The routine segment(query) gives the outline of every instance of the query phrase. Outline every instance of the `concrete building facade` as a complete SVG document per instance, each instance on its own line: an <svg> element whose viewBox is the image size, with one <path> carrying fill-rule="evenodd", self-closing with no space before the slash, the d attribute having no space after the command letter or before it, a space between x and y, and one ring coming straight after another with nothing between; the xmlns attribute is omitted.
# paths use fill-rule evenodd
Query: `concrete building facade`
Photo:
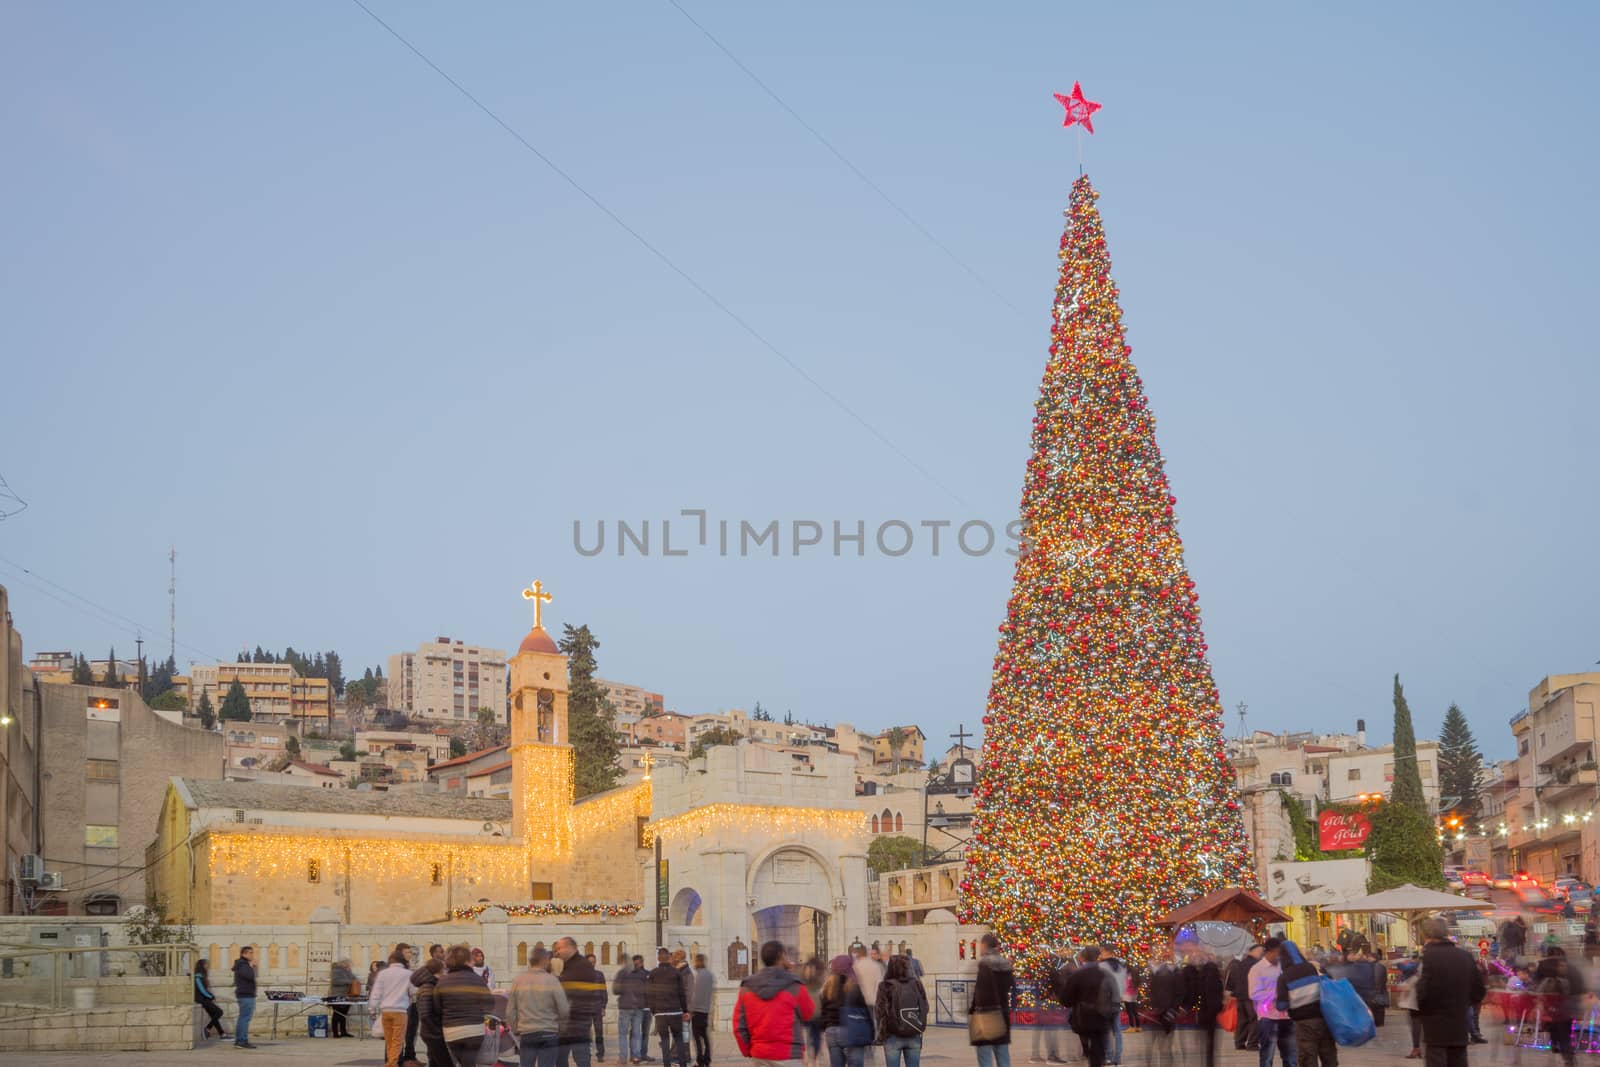
<svg viewBox="0 0 1600 1067"><path fill-rule="evenodd" d="M22 636L13 625L7 589L0 585L0 823L5 837L5 893L7 913L25 912L27 899L33 896L37 885L20 879L23 857L37 854L41 826L37 800L41 786L41 770L38 759L43 717L37 688L23 664Z"/></svg>
<svg viewBox="0 0 1600 1067"><path fill-rule="evenodd" d="M205 779L220 779L225 769L225 738L219 733L177 725L155 714L134 691L72 685L38 685L35 689L43 711L42 853L47 871L60 873L65 887L44 903L52 914L120 914L131 904L146 904L146 854L170 776L176 773Z"/></svg>
<svg viewBox="0 0 1600 1067"><path fill-rule="evenodd" d="M493 709L496 722L507 722L507 657L503 650L466 645L463 641L441 636L414 651L390 655L388 671L388 707L404 712L411 719L460 722L474 721L480 708Z"/></svg>
<svg viewBox="0 0 1600 1067"><path fill-rule="evenodd" d="M284 663L225 663L193 666L190 677L191 706L197 706L202 696L208 697L214 709L220 713L222 703L233 682L238 681L250 702L252 720L274 723L294 722L300 725L303 733L314 730L326 733L332 716L333 692L328 679L301 677L291 665Z"/></svg>
<svg viewBox="0 0 1600 1067"><path fill-rule="evenodd" d="M1501 825L1491 828L1497 838L1503 839L1510 870L1526 870L1542 881L1563 874L1576 874L1592 883L1600 878L1600 827L1592 816L1600 802L1600 771L1596 756L1600 735L1595 716L1600 705L1600 672L1546 676L1529 693L1528 708L1512 718L1510 725L1517 747L1514 796L1511 787L1501 790L1507 794Z"/></svg>

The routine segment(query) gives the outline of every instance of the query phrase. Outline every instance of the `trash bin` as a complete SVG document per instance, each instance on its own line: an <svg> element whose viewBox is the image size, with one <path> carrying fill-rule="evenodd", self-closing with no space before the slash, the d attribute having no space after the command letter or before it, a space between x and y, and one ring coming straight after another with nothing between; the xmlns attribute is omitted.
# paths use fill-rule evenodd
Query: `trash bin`
<svg viewBox="0 0 1600 1067"><path fill-rule="evenodd" d="M327 1038L329 1034L329 1016L325 1014L312 1014L307 1016L308 1035L313 1038Z"/></svg>

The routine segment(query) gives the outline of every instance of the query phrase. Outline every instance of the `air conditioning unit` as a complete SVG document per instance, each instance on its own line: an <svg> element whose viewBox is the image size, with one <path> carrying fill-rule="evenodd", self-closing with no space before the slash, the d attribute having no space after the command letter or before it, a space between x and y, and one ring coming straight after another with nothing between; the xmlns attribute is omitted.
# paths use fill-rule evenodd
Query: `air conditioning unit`
<svg viewBox="0 0 1600 1067"><path fill-rule="evenodd" d="M36 854L27 854L21 857L19 868L19 880L27 882L38 882L44 873L42 858Z"/></svg>
<svg viewBox="0 0 1600 1067"><path fill-rule="evenodd" d="M60 872L43 872L38 881L38 889L45 891L60 891L64 889L64 875Z"/></svg>

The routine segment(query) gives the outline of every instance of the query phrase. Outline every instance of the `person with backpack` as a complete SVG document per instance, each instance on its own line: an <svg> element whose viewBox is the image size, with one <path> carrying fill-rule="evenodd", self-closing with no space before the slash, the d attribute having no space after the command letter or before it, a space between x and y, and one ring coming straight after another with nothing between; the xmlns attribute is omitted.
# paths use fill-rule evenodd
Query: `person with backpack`
<svg viewBox="0 0 1600 1067"><path fill-rule="evenodd" d="M885 977L880 983L874 1009L876 1031L884 1046L886 1067L901 1067L900 1060L904 1061L903 1067L919 1067L924 1030L927 1024L929 1002L923 984L914 974L908 958L902 955L894 955L888 961Z"/></svg>
<svg viewBox="0 0 1600 1067"><path fill-rule="evenodd" d="M1080 954L1080 965L1066 982L1065 1001L1069 1011L1069 1023L1077 1034L1089 1067L1105 1067L1108 1037L1115 1015L1120 1012L1122 989L1109 972L1100 965L1101 950L1096 946L1087 946Z"/></svg>
<svg viewBox="0 0 1600 1067"><path fill-rule="evenodd" d="M1321 1000L1321 976L1315 963L1305 957L1293 941L1284 939L1279 946L1280 971L1276 983L1277 1006L1286 1010L1293 1025L1298 1067L1338 1067L1338 1048L1323 1016Z"/></svg>

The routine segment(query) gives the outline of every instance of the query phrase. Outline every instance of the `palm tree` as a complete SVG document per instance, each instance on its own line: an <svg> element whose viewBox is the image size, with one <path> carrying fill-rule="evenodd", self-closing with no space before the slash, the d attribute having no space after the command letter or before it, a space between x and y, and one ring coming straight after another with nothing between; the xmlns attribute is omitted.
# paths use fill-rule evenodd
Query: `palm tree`
<svg viewBox="0 0 1600 1067"><path fill-rule="evenodd" d="M907 731L902 727L896 726L888 730L885 736L890 749L891 757L891 773L896 775L900 772L901 751L908 738Z"/></svg>

